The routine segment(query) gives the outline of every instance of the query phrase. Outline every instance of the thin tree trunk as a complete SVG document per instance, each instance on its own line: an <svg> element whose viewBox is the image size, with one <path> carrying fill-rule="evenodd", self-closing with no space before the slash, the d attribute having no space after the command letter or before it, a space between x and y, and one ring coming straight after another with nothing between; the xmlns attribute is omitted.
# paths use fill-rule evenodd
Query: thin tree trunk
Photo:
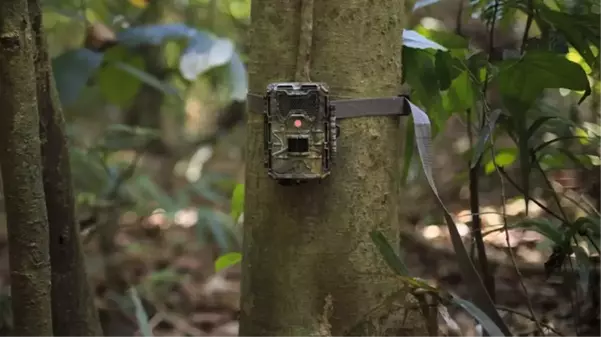
<svg viewBox="0 0 601 337"><path fill-rule="evenodd" d="M336 160L331 176L320 183L308 183L296 186L281 186L268 177L263 166L263 117L256 110L248 113L247 138L247 159L241 316L240 335L427 335L423 317L407 306L415 306L412 299L399 281L389 276L390 272L370 239L369 231L380 230L398 247L400 188L399 160L402 144L398 117L373 117L342 120ZM310 66L311 80L327 82L334 97L375 97L396 95L400 89L401 57L404 1L340 0L315 0ZM252 2L251 15L249 73L249 91L261 95L269 82L290 81L295 77L299 39L299 27L308 25L301 23L301 1L264 0ZM394 297L398 300L394 308L383 304ZM409 316L401 323L406 312Z"/></svg>
<svg viewBox="0 0 601 337"><path fill-rule="evenodd" d="M0 7L0 101L2 105L0 116L0 163L6 207L13 320L15 335L26 335L39 336L52 335L51 304L51 278L49 250L49 232L42 178L39 130L39 121L36 98L35 73L33 62L33 41L26 0L5 0Z"/></svg>
<svg viewBox="0 0 601 337"><path fill-rule="evenodd" d="M50 249L52 273L52 304L54 335L61 336L73 335L86 336L94 336L102 334L95 305L85 269L85 258L79 234L79 225L76 219L67 141L64 131L65 122L56 90L42 24L42 16L39 0L28 0L30 16L35 44L35 60L38 108L40 119L40 137L42 141L43 179L50 233Z"/></svg>

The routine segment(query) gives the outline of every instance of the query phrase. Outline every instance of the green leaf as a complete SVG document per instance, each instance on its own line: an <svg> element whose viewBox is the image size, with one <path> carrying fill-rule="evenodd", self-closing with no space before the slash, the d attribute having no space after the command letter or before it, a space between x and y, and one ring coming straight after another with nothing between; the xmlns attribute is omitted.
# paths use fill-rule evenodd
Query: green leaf
<svg viewBox="0 0 601 337"><path fill-rule="evenodd" d="M459 60L453 57L448 53L442 51L438 51L435 56L435 66L436 72L439 77L439 86L440 90L447 90L451 85L451 81L453 80L462 73L463 66Z"/></svg>
<svg viewBox="0 0 601 337"><path fill-rule="evenodd" d="M403 48L403 78L405 82L409 84L413 91L411 96L416 98L426 106L430 106L432 99L439 95L440 88L438 86L438 75L435 68L434 57L431 53L425 50L407 48Z"/></svg>
<svg viewBox="0 0 601 337"><path fill-rule="evenodd" d="M118 67L114 64L117 62L125 63L134 68L144 69L145 65L144 60L141 56L135 55L123 48L116 47L110 49L105 55L105 59L108 63L97 75L97 81L101 92L107 101L118 106L125 107L131 103L142 85L140 80L129 72L122 69L123 67Z"/></svg>
<svg viewBox="0 0 601 337"><path fill-rule="evenodd" d="M454 33L448 31L431 29L425 29L423 28L419 31L427 38L449 49L457 49L459 50L464 49L467 51L469 44L467 39L461 36Z"/></svg>
<svg viewBox="0 0 601 337"><path fill-rule="evenodd" d="M456 304L461 307L465 310L480 323L485 331L487 331L489 336L506 336L501 329L487 314L472 303L459 297L455 294L451 294L452 301Z"/></svg>
<svg viewBox="0 0 601 337"><path fill-rule="evenodd" d="M596 46L599 50L599 41L601 40L600 31L599 15L590 13L586 14L567 13L560 11L556 11L551 9L546 6L540 6L538 13L540 18L563 34L571 45L574 47L592 69L597 69L596 64L597 60L590 46Z"/></svg>
<svg viewBox="0 0 601 337"><path fill-rule="evenodd" d="M237 184L233 191L231 202L231 208L230 215L235 224L243 211L244 206L245 194L245 188L244 184Z"/></svg>
<svg viewBox="0 0 601 337"><path fill-rule="evenodd" d="M438 50L447 51L447 48L425 37L417 32L413 30L403 29L402 37L403 41L403 46L408 48L419 49L434 49Z"/></svg>
<svg viewBox="0 0 601 337"><path fill-rule="evenodd" d="M485 165L485 173L490 174L496 170L495 164L500 167L506 167L514 163L517 158L517 153L518 155L517 149L513 148L504 148L506 149L495 150L495 157L489 161Z"/></svg>
<svg viewBox="0 0 601 337"><path fill-rule="evenodd" d="M160 80L151 74L138 68L126 63L119 61L112 64L115 67L128 73L142 82L156 89L160 92L166 95L173 95L179 97L178 89L165 82Z"/></svg>
<svg viewBox="0 0 601 337"><path fill-rule="evenodd" d="M52 60L52 66L56 84L60 100L63 105L68 106L75 102L90 79L101 65L104 57L102 53L95 52L84 48L79 49L70 50L60 55Z"/></svg>
<svg viewBox="0 0 601 337"><path fill-rule="evenodd" d="M224 269L234 265L240 263L242 259L242 255L240 253L236 252L232 252L220 256L215 262L215 272L218 272Z"/></svg>
<svg viewBox="0 0 601 337"><path fill-rule="evenodd" d="M507 60L503 61L498 65L499 69L499 73L497 78L504 101L518 100L525 105L521 110L522 113L530 107L538 96L547 88L562 88L590 93L591 90L587 76L581 66L574 62L567 60L564 56L549 52L531 51L524 54L522 58L515 60Z"/></svg>
<svg viewBox="0 0 601 337"><path fill-rule="evenodd" d="M407 267L401 260L394 250L390 245L382 233L378 231L372 231L370 234L372 240L382 255L385 261L392 270L398 275L405 276L409 276L409 272Z"/></svg>
<svg viewBox="0 0 601 337"><path fill-rule="evenodd" d="M461 112L473 106L475 96L473 83L467 70L464 70L453 80L443 100L444 109L450 112Z"/></svg>
<svg viewBox="0 0 601 337"><path fill-rule="evenodd" d="M135 310L135 314L136 320L142 336L149 337L153 336L152 329L149 323L149 319L135 288L129 288L128 293L134 305Z"/></svg>

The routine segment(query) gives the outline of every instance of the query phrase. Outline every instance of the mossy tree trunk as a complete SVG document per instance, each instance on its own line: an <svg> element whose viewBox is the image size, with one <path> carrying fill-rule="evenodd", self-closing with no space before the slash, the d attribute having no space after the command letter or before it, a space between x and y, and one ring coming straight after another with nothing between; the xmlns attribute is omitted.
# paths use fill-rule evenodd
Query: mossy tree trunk
<svg viewBox="0 0 601 337"><path fill-rule="evenodd" d="M424 319L414 309L415 303L401 283L393 278L370 239L370 231L379 230L391 239L398 239L400 192L399 162L402 136L398 117L373 117L342 120L336 160L331 176L321 183L308 183L296 186L281 186L268 177L263 166L263 117L255 110L248 114L247 138L247 160L241 317L240 335L427 335ZM334 97L376 97L397 95L400 89L401 58L404 0L314 0L312 46L310 50L310 79L327 83ZM301 1L264 0L252 2L251 15L249 74L249 92L262 94L269 82L292 81L295 76L299 41L301 22ZM396 308L388 307L382 303L393 298L398 299ZM402 323L404 312L409 316Z"/></svg>
<svg viewBox="0 0 601 337"><path fill-rule="evenodd" d="M35 44L35 62L38 112L40 117L40 136L42 143L43 180L50 231L50 250L52 273L52 305L54 336L96 336L102 334L95 305L85 269L85 258L79 234L79 225L76 219L69 156L66 136L64 131L65 123L55 85L42 24L42 15L39 0L28 0L30 16Z"/></svg>
<svg viewBox="0 0 601 337"><path fill-rule="evenodd" d="M0 101L2 105L0 116L0 163L6 207L12 304L14 335L46 336L52 334L51 305L51 276L49 252L49 231L42 177L40 140L39 135L39 119L37 109L35 71L33 57L35 48L28 10L27 0L5 0L0 7Z"/></svg>

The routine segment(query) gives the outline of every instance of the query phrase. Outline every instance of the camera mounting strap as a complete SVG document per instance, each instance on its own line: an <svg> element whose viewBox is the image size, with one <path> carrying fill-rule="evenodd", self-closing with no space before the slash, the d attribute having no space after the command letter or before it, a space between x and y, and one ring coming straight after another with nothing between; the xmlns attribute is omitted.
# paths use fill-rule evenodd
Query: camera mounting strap
<svg viewBox="0 0 601 337"><path fill-rule="evenodd" d="M335 109L336 119L376 116L407 115L411 114L408 102L408 97L404 95L399 96L376 98L364 98L352 99L332 100L331 104ZM252 112L265 113L265 100L264 96L255 94L247 94L247 104Z"/></svg>

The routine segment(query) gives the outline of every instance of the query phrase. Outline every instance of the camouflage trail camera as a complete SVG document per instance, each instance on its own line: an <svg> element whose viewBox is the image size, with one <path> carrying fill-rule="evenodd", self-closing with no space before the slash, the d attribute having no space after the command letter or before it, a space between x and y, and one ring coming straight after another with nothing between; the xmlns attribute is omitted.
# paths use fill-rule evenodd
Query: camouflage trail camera
<svg viewBox="0 0 601 337"><path fill-rule="evenodd" d="M322 179L330 175L336 148L339 129L336 123L337 119L366 116L403 115L407 113L406 102L403 96L379 98L355 99L331 101L327 86L322 83L312 83L281 82L268 84L265 96L249 94L247 101L251 110L264 113L264 162L269 176L282 183L297 182Z"/></svg>

